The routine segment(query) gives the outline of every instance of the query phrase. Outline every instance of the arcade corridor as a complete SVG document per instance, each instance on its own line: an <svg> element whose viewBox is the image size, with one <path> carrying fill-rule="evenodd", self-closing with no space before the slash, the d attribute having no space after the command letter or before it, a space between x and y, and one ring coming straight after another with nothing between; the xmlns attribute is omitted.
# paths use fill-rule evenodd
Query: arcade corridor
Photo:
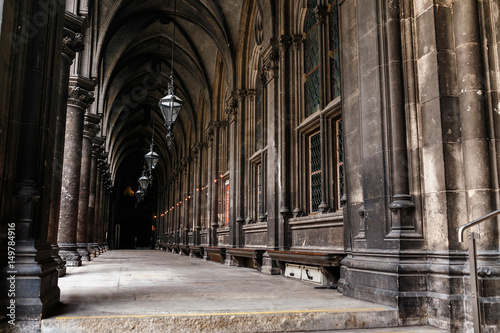
<svg viewBox="0 0 500 333"><path fill-rule="evenodd" d="M214 311L257 311L255 300L266 310L293 310L299 298L309 300L301 310L330 309L340 300L380 304L395 327L430 326L452 332L500 331L500 218L496 215L458 234L464 225L500 209L500 0L0 0L0 263L0 318L13 328L26 327L29 332L58 321L51 316L55 308L90 315L104 312L119 316L121 303L137 315L146 302L156 321L182 320L165 314L188 314L212 303ZM275 330L285 330L289 314L281 313ZM316 327L332 326L325 311ZM92 298L82 300L82 283ZM136 272L150 272L142 282Z"/></svg>

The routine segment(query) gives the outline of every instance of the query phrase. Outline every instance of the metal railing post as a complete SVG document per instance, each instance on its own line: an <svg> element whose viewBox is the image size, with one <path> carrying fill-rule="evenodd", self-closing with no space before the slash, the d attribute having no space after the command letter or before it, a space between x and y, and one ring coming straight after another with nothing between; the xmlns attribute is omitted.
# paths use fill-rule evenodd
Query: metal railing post
<svg viewBox="0 0 500 333"><path fill-rule="evenodd" d="M472 299L472 306L474 326L474 333L481 333L482 328L480 310L480 298L478 281L476 253L476 239L480 239L479 234L472 232L468 232L468 245L470 269L470 280ZM497 216L500 215L500 210L497 210L490 213L461 226L458 231L458 238L459 242L463 242L463 234L465 230L473 226Z"/></svg>
<svg viewBox="0 0 500 333"><path fill-rule="evenodd" d="M473 315L474 333L481 333L481 327L480 304L480 299L479 290L477 269L476 252L476 239L480 238L478 234L473 232L468 232L468 245L470 268L470 282L472 298L472 309Z"/></svg>

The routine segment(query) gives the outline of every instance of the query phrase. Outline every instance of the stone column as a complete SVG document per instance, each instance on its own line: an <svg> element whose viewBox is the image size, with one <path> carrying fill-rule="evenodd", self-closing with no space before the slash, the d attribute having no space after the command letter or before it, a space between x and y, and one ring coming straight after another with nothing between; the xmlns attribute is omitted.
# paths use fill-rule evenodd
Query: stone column
<svg viewBox="0 0 500 333"><path fill-rule="evenodd" d="M90 185L91 172L92 152L92 148L93 140L99 128L100 116L88 113L84 116L84 126L82 147L81 164L80 187L78 210L77 237L77 252L81 255L82 261L86 261L90 260L90 256L88 240L88 228Z"/></svg>
<svg viewBox="0 0 500 333"><path fill-rule="evenodd" d="M94 100L93 93L89 92L94 89L94 83L88 79L80 78L70 79L70 89L68 101L68 107L66 123L65 144L63 157L64 161L61 194L61 205L59 217L58 242L60 249L60 255L62 259L66 260L66 266L81 266L81 257L77 251L76 239L77 233L78 211L78 203L80 182L81 162L81 154L83 131L84 115L85 111Z"/></svg>
<svg viewBox="0 0 500 333"><path fill-rule="evenodd" d="M289 119L288 114L290 111L288 104L288 95L289 89L288 85L290 80L289 69L290 71L289 62L289 51L292 40L291 36L281 35L279 41L279 84L280 88L279 111L279 130L280 146L279 150L280 170L279 185L280 189L279 210L280 215L279 224L279 248L282 250L288 249L291 236L288 225L288 219L290 215L289 181L290 177L290 150Z"/></svg>
<svg viewBox="0 0 500 333"><path fill-rule="evenodd" d="M0 5L0 59L0 161L1 169L0 209L2 268L0 272L0 291L2 295L1 305L15 301L15 308L13 312L2 306L2 328L9 326L6 331L33 331L40 327L40 321L59 301L60 291L57 285L58 278L57 265L51 257L51 245L47 242L50 205L50 189L52 174L52 162L54 154L57 97L61 62L61 45L64 22L64 7L58 2L45 2L29 0L21 2L2 1ZM15 286L15 295L7 295L13 282ZM13 320L16 326L8 324L7 320ZM16 317L7 316L7 311Z"/></svg>
<svg viewBox="0 0 500 333"><path fill-rule="evenodd" d="M216 183L213 182L214 178L214 163L215 157L213 137L214 137L214 123L210 122L206 131L208 139L207 154L207 173L208 171L207 182L208 184L207 189L208 193L206 207L206 212L208 220L206 225L207 229L207 237L206 244L210 246L214 246L213 239L213 232L212 226L217 225L214 221L216 217L216 213L214 211L215 206L213 205L213 201L215 201L215 196L216 192L214 189Z"/></svg>
<svg viewBox="0 0 500 333"><path fill-rule="evenodd" d="M247 153L246 144L247 140L245 135L246 99L248 92L242 89L238 91L239 109L239 116L236 120L236 134L235 134L237 145L236 155L237 155L236 168L237 172L234 175L234 179L235 194L236 198L234 202L234 215L236 218L236 223L233 225L235 237L235 243L236 247L240 247L244 245L243 232L243 226L245 222L245 192L246 188L245 183L245 174L250 171L247 165Z"/></svg>
<svg viewBox="0 0 500 333"><path fill-rule="evenodd" d="M236 219L237 209L236 207L237 201L238 175L240 171L238 161L240 154L236 153L239 140L237 136L238 127L237 122L238 107L237 92L233 92L232 96L226 102L226 107L225 111L228 119L229 143L229 162L228 160L230 174L229 181L230 200L229 205L226 209L229 209L229 245L234 247L237 243L237 226ZM224 183L220 185L225 189ZM225 201L225 194L224 199Z"/></svg>
<svg viewBox="0 0 500 333"><path fill-rule="evenodd" d="M93 234L93 248L95 249L96 255L100 255L102 253L99 244L99 235L98 231L99 229L99 219L101 196L101 177L102 169L100 161L98 155L97 160L96 174L95 197L94 219ZM101 146L97 149L100 150Z"/></svg>
<svg viewBox="0 0 500 333"><path fill-rule="evenodd" d="M326 132L325 115L320 113L320 129L321 141L322 143L320 148L321 152L321 202L317 209L321 213L328 213L330 208L327 201L328 188L327 183L328 181L326 169L327 164L326 161L326 148L325 144L327 141ZM326 36L328 35L327 30L326 18L327 14L327 7L321 5L315 8L315 14L316 18L319 23L319 50L320 68L327 68L326 64L328 61L326 58L325 46ZM329 84L326 82L328 75L320 75L320 96L319 109L322 110L327 104L327 100L328 93L325 93Z"/></svg>
<svg viewBox="0 0 500 333"><path fill-rule="evenodd" d="M200 184L200 165L201 151L199 143L197 143L192 147L193 155L193 180L192 193L191 198L193 203L192 206L192 217L193 239L193 245L199 245L199 231L200 233L199 224L199 212L200 208L199 203L200 190L199 192Z"/></svg>
<svg viewBox="0 0 500 333"><path fill-rule="evenodd" d="M101 181L101 189L100 202L99 217L97 222L98 228L98 235L99 245L101 252L106 252L108 247L107 248L106 231L106 222L107 218L108 208L107 204L108 198L107 192L110 184L109 165L104 161L103 167L104 171L101 175L102 180Z"/></svg>
<svg viewBox="0 0 500 333"><path fill-rule="evenodd" d="M62 178L62 169L66 118L70 67L75 57L76 53L83 49L83 36L79 33L75 33L71 28L76 30L83 25L83 21L77 17L70 17L66 12L65 19L65 23L61 62L59 90L56 115L55 139L54 152L52 181L50 194L51 198L49 216L49 225L47 241L51 244L52 250L52 256L58 265L58 273L60 277L65 275L66 271L65 263L59 255L59 247L57 244L57 238L60 207L60 197ZM75 19L80 24L73 28L73 23Z"/></svg>
<svg viewBox="0 0 500 333"><path fill-rule="evenodd" d="M302 104L302 97L303 91L301 83L302 82L301 77L303 70L301 70L303 65L301 59L301 48L303 39L302 35L297 34L292 36L293 62L292 62L294 70L292 80L293 93L292 95L293 113L298 114ZM295 130L294 133L294 139L291 143L295 146L292 152L292 160L297 162L291 164L292 168L291 167L292 181L291 192L294 193L293 198L293 217L302 216L304 204L302 201L302 196L299 191L301 187L300 180L303 170L301 168L302 163L298 162L300 154L299 152L300 146L300 141ZM294 118L294 128L299 125L299 121Z"/></svg>
<svg viewBox="0 0 500 333"><path fill-rule="evenodd" d="M279 82L278 78L279 70L279 54L278 41L275 39L270 39L268 43L264 46L263 57L263 69L266 76L266 82L265 87L267 99L267 114L265 115L267 122L267 161L262 157L262 165L265 165L266 179L265 187L266 209L263 213L267 213L267 245L268 249L277 249L279 236L279 188L280 169L279 152L279 136L277 130L279 126L279 115L278 111L279 97ZM263 263L263 272L269 273L267 264Z"/></svg>
<svg viewBox="0 0 500 333"><path fill-rule="evenodd" d="M97 169L97 158L98 140L102 141L102 138L94 138L92 149L91 159L90 176L89 191L88 214L88 221L87 225L88 231L88 242L87 240L91 259L97 255L95 246L94 233L95 210L96 198Z"/></svg>
<svg viewBox="0 0 500 333"><path fill-rule="evenodd" d="M419 237L420 235L416 233L412 221L412 211L415 207L411 199L409 185L406 128L405 91L401 88L409 86L404 84L403 73L403 57L402 53L401 40L404 36L401 35L400 20L401 9L397 3L393 4L385 3L385 10L387 18L387 64L390 75L387 75L388 87L391 91L388 97L390 120L389 128L391 141L390 143L392 171L392 201L389 206L393 214L391 226L391 231L388 235L388 238L411 237ZM412 89L408 89L409 94Z"/></svg>
<svg viewBox="0 0 500 333"><path fill-rule="evenodd" d="M472 0L462 0L453 4L453 8L457 69L459 106L461 122L461 135L465 176L465 191L467 195L467 219L471 221L492 211L494 199L492 189L490 154L490 145L488 136L487 117L484 101L485 97L484 76L480 40L480 30L478 18L478 1ZM493 219L482 224L481 229L484 233L492 235L496 234L496 221ZM480 241L484 250L499 251L492 236L488 241L484 240Z"/></svg>

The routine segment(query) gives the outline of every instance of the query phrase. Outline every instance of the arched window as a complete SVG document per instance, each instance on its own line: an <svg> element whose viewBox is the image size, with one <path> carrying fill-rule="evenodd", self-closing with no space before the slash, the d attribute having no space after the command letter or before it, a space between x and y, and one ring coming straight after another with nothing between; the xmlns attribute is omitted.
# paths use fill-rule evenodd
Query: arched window
<svg viewBox="0 0 500 333"><path fill-rule="evenodd" d="M314 11L318 4L318 0L308 0L307 5L307 12L304 27L304 57L305 91L305 101L306 117L312 114L319 109L320 95L320 69L319 46L319 25L315 15Z"/></svg>
<svg viewBox="0 0 500 333"><path fill-rule="evenodd" d="M308 0L303 29L304 102L303 121L298 128L304 141L300 149L306 158L302 167L305 172L300 176L304 177L302 184L306 185L306 191L302 191L303 208L310 214L336 212L341 209L341 199L344 193L344 160L340 95L341 97L341 86L339 7L338 0L330 0L326 2L318 0Z"/></svg>

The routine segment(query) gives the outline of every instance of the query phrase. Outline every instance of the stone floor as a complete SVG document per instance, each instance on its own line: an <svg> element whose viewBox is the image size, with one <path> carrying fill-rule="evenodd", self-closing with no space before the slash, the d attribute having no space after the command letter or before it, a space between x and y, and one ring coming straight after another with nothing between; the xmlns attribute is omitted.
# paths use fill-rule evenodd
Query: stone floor
<svg viewBox="0 0 500 333"><path fill-rule="evenodd" d="M343 330L350 332L445 332L431 327L419 327L403 328L397 327L397 314L395 309L389 307L345 297L333 289L315 289L314 285L278 276L265 275L252 269L229 266L156 250L117 250L109 251L80 267L68 268L66 276L59 279L59 286L61 290L61 305L52 316L42 321L42 332L177 332L323 332Z"/></svg>

